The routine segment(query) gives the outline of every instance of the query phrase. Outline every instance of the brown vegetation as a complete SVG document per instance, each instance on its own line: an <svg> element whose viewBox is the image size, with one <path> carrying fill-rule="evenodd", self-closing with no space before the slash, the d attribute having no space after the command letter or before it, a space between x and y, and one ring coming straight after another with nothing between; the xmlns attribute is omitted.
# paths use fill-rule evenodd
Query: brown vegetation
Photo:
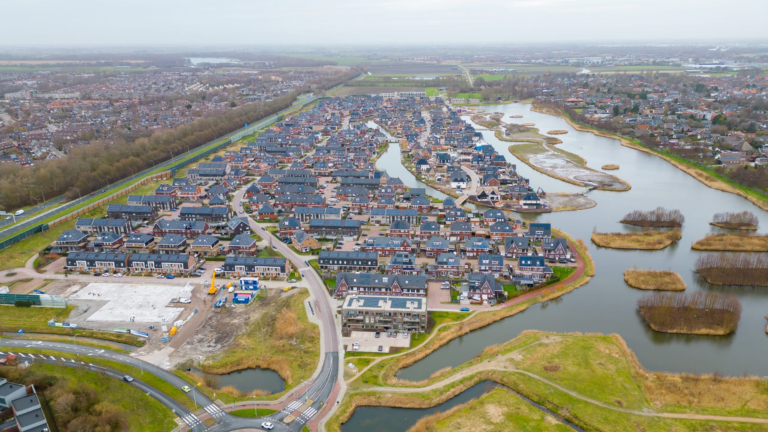
<svg viewBox="0 0 768 432"><path fill-rule="evenodd" d="M554 135L568 134L567 133L569 132L566 130L550 130L552 131L548 131L547 134Z"/></svg>
<svg viewBox="0 0 768 432"><path fill-rule="evenodd" d="M600 167L604 170L617 170L621 167L619 165L615 164L607 164Z"/></svg>
<svg viewBox="0 0 768 432"><path fill-rule="evenodd" d="M730 233L728 234L711 234L695 242L690 248L694 250L713 251L750 252L768 252L768 235L753 235L742 233Z"/></svg>
<svg viewBox="0 0 768 432"><path fill-rule="evenodd" d="M685 220L685 218L680 211L675 209L671 210L667 210L662 207L659 207L654 210L645 212L637 210L633 211L626 215L621 221L623 223L636 226L647 227L666 228L681 227Z"/></svg>
<svg viewBox="0 0 768 432"><path fill-rule="evenodd" d="M528 127L536 126L535 125L535 123L521 123L521 126Z"/></svg>
<svg viewBox="0 0 768 432"><path fill-rule="evenodd" d="M678 229L667 231L646 231L634 233L600 233L594 232L590 238L597 246L620 249L630 249L657 250L665 248L680 239L682 235Z"/></svg>
<svg viewBox="0 0 768 432"><path fill-rule="evenodd" d="M651 290L657 290L680 291L685 290L686 286L684 281L678 273L670 271L638 270L637 268L626 270L624 274L624 280L629 286L640 289Z"/></svg>
<svg viewBox="0 0 768 432"><path fill-rule="evenodd" d="M742 253L738 254L710 254L699 257L695 264L695 271L708 282L717 285L768 286L768 254L751 254Z"/></svg>
<svg viewBox="0 0 768 432"><path fill-rule="evenodd" d="M738 213L727 212L723 213L716 213L713 217L713 221L709 224L727 229L750 230L757 230L759 223L759 219L753 213L746 211Z"/></svg>
<svg viewBox="0 0 768 432"><path fill-rule="evenodd" d="M731 333L736 330L741 313L741 306L737 298L733 296L710 293L695 292L690 294L656 293L645 296L638 300L638 306L641 314L653 329L660 332L693 334L722 335Z"/></svg>

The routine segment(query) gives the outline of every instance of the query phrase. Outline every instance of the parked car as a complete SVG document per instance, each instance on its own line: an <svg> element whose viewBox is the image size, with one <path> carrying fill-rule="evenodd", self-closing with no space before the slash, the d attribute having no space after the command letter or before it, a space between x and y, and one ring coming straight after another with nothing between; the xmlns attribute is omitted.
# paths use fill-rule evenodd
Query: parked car
<svg viewBox="0 0 768 432"><path fill-rule="evenodd" d="M464 307L459 310L462 312L469 312L470 310L469 308L465 307Z"/></svg>
<svg viewBox="0 0 768 432"><path fill-rule="evenodd" d="M165 278L166 279L174 279L175 277L174 275L168 274L170 275L166 275Z"/></svg>
<svg viewBox="0 0 768 432"><path fill-rule="evenodd" d="M288 282L290 283L294 283L298 281L295 279L289 279Z"/></svg>
<svg viewBox="0 0 768 432"><path fill-rule="evenodd" d="M380 338L380 332L375 332L375 338Z"/></svg>
<svg viewBox="0 0 768 432"><path fill-rule="evenodd" d="M192 303L190 298L181 298L180 300L179 298L179 303L186 304Z"/></svg>
<svg viewBox="0 0 768 432"><path fill-rule="evenodd" d="M353 345L353 350L355 351L359 350L360 346L359 343L355 342Z"/></svg>
<svg viewBox="0 0 768 432"><path fill-rule="evenodd" d="M378 351L381 352L383 351L383 346L378 346Z"/></svg>
<svg viewBox="0 0 768 432"><path fill-rule="evenodd" d="M162 274L158 274L156 277L156 278L161 279L165 278L164 277Z"/></svg>
<svg viewBox="0 0 768 432"><path fill-rule="evenodd" d="M94 272L93 276L101 276L101 273L97 272Z"/></svg>
<svg viewBox="0 0 768 432"><path fill-rule="evenodd" d="M103 272L102 277L109 277L112 275L109 273L104 273Z"/></svg>
<svg viewBox="0 0 768 432"><path fill-rule="evenodd" d="M362 235L363 236L368 236L368 233L367 232L363 232Z"/></svg>
<svg viewBox="0 0 768 432"><path fill-rule="evenodd" d="M186 393L190 392L191 390L191 388L190 387L185 385L186 386L182 386L181 389Z"/></svg>
<svg viewBox="0 0 768 432"><path fill-rule="evenodd" d="M134 378L128 375L124 375L123 378L124 381L129 383L134 381Z"/></svg>
<svg viewBox="0 0 768 432"><path fill-rule="evenodd" d="M387 332L387 337L390 338L392 337L392 333L391 332Z"/></svg>
<svg viewBox="0 0 768 432"><path fill-rule="evenodd" d="M570 261L567 259L561 259L560 258L559 263L564 264L566 264Z"/></svg>

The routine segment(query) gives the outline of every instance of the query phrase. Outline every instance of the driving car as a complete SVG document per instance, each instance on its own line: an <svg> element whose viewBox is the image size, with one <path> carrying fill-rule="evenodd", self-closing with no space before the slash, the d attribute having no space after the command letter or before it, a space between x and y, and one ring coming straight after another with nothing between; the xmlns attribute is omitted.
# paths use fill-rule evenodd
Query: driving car
<svg viewBox="0 0 768 432"><path fill-rule="evenodd" d="M272 423L268 422L263 422L261 425L261 427L267 430L271 430L275 427L274 426Z"/></svg>
<svg viewBox="0 0 768 432"><path fill-rule="evenodd" d="M470 310L469 308L465 307L464 307L459 310L462 312L469 312Z"/></svg>
<svg viewBox="0 0 768 432"><path fill-rule="evenodd" d="M187 393L191 391L191 388L190 387L185 385L186 386L181 387L182 390L186 393Z"/></svg>
<svg viewBox="0 0 768 432"><path fill-rule="evenodd" d="M124 375L123 378L124 381L129 383L134 381L134 378L128 375Z"/></svg>

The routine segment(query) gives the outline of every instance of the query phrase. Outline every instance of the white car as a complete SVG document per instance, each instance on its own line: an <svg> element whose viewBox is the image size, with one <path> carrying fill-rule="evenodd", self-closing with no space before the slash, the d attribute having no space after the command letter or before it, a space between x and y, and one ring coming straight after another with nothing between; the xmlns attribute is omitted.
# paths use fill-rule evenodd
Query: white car
<svg viewBox="0 0 768 432"><path fill-rule="evenodd" d="M271 430L275 427L274 426L272 423L268 422L263 422L261 425L261 427L267 430Z"/></svg>
<svg viewBox="0 0 768 432"><path fill-rule="evenodd" d="M191 299L189 298L181 298L180 300L179 298L179 303L187 304L191 303Z"/></svg>
<svg viewBox="0 0 768 432"><path fill-rule="evenodd" d="M355 351L359 350L360 346L359 343L355 342L353 345L353 350Z"/></svg>
<svg viewBox="0 0 768 432"><path fill-rule="evenodd" d="M158 274L156 277L156 278L161 279L165 278L164 277L162 274Z"/></svg>

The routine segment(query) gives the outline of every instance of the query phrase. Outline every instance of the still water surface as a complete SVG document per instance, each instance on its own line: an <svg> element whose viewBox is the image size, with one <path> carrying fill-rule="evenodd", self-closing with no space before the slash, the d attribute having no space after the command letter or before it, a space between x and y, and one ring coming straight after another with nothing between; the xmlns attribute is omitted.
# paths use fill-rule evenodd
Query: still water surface
<svg viewBox="0 0 768 432"><path fill-rule="evenodd" d="M224 387L231 386L243 392L249 393L255 390L263 390L268 391L273 394L279 393L285 390L285 383L278 373L272 370L256 368L251 368L220 375L207 374L210 378L210 382L213 388L220 389ZM192 369L192 372L201 376L205 376L205 373L196 369Z"/></svg>
<svg viewBox="0 0 768 432"><path fill-rule="evenodd" d="M479 107L492 112L504 112L506 122L533 122L542 133L556 129L568 130L568 134L557 136L564 141L561 148L586 158L589 167L598 169L605 164L620 164L620 170L610 172L633 186L629 192L592 191L588 195L599 204L590 210L532 215L513 215L524 219L550 223L574 237L584 239L595 262L596 274L588 284L558 299L530 307L526 311L456 339L412 366L399 372L398 378L421 381L434 372L447 366L455 367L473 358L489 345L505 342L527 329L562 332L592 332L621 335L646 369L676 372L708 373L768 375L768 337L765 332L765 317L768 313L768 288L734 287L717 287L700 280L693 271L694 262L701 253L689 250L693 242L718 229L709 225L714 213L726 211L752 211L760 220L760 233L765 233L768 226L768 213L738 196L709 188L660 158L622 146L618 141L575 130L561 118L533 112L526 103ZM665 334L652 331L637 313L636 301L644 292L628 287L623 280L623 272L635 266L642 269L671 270L680 273L688 287L686 292L701 291L733 294L738 297L744 309L736 334L722 337ZM686 218L680 242L660 251L626 251L598 248L589 241L593 229L602 232L631 231L618 221L631 210L650 210L659 206L681 210ZM531 179L533 188L543 187L547 192L576 192L581 188L538 173L512 156L507 149L509 144L495 138L491 132L483 132L485 140L516 165L520 174ZM391 147L376 166L406 181L406 176L392 166L399 148ZM510 119L507 115L523 115L523 119Z"/></svg>

